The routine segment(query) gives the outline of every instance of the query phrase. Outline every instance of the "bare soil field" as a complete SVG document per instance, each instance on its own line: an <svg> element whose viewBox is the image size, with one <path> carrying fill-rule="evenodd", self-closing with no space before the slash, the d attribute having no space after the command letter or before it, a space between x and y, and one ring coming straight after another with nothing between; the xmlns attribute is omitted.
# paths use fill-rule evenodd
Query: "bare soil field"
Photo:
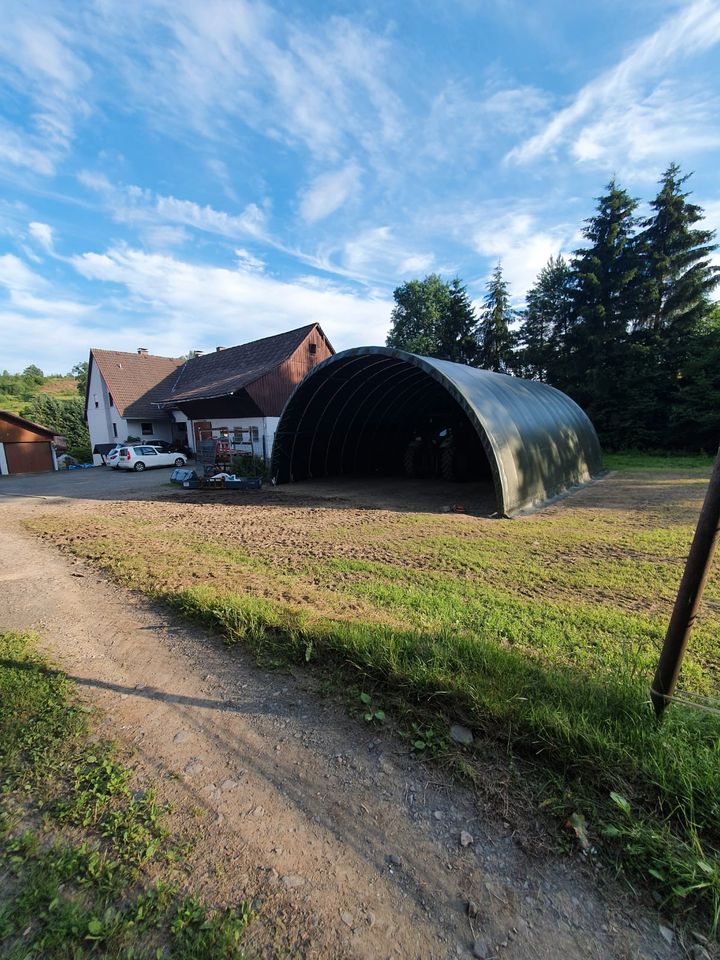
<svg viewBox="0 0 720 960"><path fill-rule="evenodd" d="M434 629L447 617L437 598L443 592L460 631L477 621L476 598L499 585L514 602L591 604L654 624L667 615L703 489L705 476L669 471L652 480L620 475L587 488L536 516L506 523L485 519L492 511L487 489L460 500L444 491L373 489L326 483L208 496L143 481L123 500L113 477L106 490L18 494L0 504L6 547L0 560L3 600L0 629L37 629L45 648L80 685L81 695L103 712L105 731L132 747L148 778L175 804L177 825L199 837L188 863L188 886L215 903L254 899L261 917L251 930L251 948L258 956L351 957L666 958L706 949L618 883L595 855L581 853L570 830L566 855L558 854L548 815L526 804L515 760L489 743L486 755L469 757L479 775L474 790L452 782L442 764L423 764L392 724L372 724L304 667L259 669L241 645L228 649L212 634L117 583L166 595L209 585L218 596L234 593L300 611L305 618ZM716 624L718 593L714 585L695 663L699 683L711 654L710 636ZM422 579L436 606L398 600L391 588Z"/></svg>

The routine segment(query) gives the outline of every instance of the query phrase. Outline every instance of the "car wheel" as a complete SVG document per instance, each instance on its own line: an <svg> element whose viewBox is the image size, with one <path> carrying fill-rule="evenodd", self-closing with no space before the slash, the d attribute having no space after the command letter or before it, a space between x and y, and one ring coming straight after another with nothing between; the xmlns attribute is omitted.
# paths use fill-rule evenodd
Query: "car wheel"
<svg viewBox="0 0 720 960"><path fill-rule="evenodd" d="M183 458L177 457L174 462L176 467L181 467L185 465L185 461L184 458Z"/></svg>
<svg viewBox="0 0 720 960"><path fill-rule="evenodd" d="M138 472L141 472L145 470L145 464L141 461L137 461L134 466L134 470Z"/></svg>

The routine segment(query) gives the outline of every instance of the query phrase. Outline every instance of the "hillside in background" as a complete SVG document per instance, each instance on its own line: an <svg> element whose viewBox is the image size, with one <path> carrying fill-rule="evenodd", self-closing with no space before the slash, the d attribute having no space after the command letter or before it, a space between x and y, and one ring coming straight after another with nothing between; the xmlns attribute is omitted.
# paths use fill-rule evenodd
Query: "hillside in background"
<svg viewBox="0 0 720 960"><path fill-rule="evenodd" d="M22 411L38 395L47 394L58 400L77 400L81 395L78 389L79 380L71 375L45 375L36 367L29 367L22 373L13 375L4 370L0 376L0 408L22 416Z"/></svg>
<svg viewBox="0 0 720 960"><path fill-rule="evenodd" d="M46 375L34 364L18 374L12 374L5 370L0 376L0 409L19 415L48 428L67 439L69 454L86 463L91 460L88 431L83 419L84 407L84 398L82 394L86 364L81 364L73 370L81 375Z"/></svg>

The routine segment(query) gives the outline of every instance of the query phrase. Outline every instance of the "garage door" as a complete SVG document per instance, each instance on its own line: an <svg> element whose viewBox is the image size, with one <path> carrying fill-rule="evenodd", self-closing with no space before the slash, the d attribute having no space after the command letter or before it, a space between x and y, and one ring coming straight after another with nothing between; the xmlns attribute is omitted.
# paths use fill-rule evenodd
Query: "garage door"
<svg viewBox="0 0 720 960"><path fill-rule="evenodd" d="M30 473L50 471L54 469L50 442L20 442L18 443L5 443L4 446L9 474L22 473Z"/></svg>

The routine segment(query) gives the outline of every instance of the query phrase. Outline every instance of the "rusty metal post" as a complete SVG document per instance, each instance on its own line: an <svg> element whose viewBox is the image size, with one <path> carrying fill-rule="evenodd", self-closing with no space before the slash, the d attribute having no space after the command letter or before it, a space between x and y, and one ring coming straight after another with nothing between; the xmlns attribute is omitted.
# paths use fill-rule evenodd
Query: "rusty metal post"
<svg viewBox="0 0 720 960"><path fill-rule="evenodd" d="M720 527L720 453L719 449L678 592L651 690L651 698L657 717L661 717L672 697L677 681L690 634L692 630L710 570Z"/></svg>

